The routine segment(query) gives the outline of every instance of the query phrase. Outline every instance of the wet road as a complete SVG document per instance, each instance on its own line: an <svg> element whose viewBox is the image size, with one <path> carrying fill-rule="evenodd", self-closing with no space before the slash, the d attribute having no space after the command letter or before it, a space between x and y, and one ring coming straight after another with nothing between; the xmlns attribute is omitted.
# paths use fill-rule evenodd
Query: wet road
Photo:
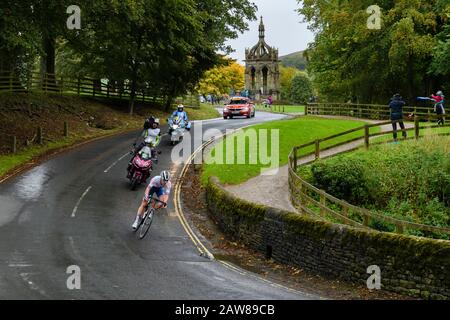
<svg viewBox="0 0 450 320"><path fill-rule="evenodd" d="M272 285L255 276L240 273L201 256L182 226L171 202L168 209L155 217L150 233L144 240L138 240L130 227L144 191L144 185L134 192L130 190L125 170L129 155L125 156L137 134L127 134L97 141L63 154L25 173L0 184L0 299L187 299L310 299L308 295ZM238 128L249 124L278 119L284 116L259 112L255 119L212 120L203 122L203 130L214 128L223 131L229 128ZM182 166L173 166L171 159L171 148L166 135L161 144L162 153L154 171L169 169L178 175ZM67 288L67 268L72 265L79 266L81 273L81 290L71 290Z"/></svg>

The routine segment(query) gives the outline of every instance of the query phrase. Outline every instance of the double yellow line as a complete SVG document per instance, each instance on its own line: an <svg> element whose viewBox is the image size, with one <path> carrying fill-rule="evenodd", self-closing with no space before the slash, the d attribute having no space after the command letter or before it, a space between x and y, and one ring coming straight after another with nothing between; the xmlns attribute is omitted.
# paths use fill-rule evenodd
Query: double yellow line
<svg viewBox="0 0 450 320"><path fill-rule="evenodd" d="M181 186L190 164L195 157L200 152L205 148L214 142L219 140L223 138L229 134L233 134L238 131L245 129L256 124L252 124L236 129L232 130L232 132L225 133L220 136L211 138L211 139L204 143L193 152L188 159L184 165L179 177L177 183L174 188L174 199L175 211L183 227L190 238L200 253L200 255L209 258L210 260L214 260L214 256L203 244L198 238L189 225L183 213L183 210L181 206Z"/></svg>
<svg viewBox="0 0 450 320"><path fill-rule="evenodd" d="M182 210L181 205L181 186L190 164L193 158L207 146L213 142L214 140L211 139L203 144L193 152L186 162L181 172L180 177L175 186L174 191L174 202L176 214L189 237L199 251L201 256L206 257L211 260L215 260L213 254L206 248L193 231L190 226L187 222Z"/></svg>
<svg viewBox="0 0 450 320"><path fill-rule="evenodd" d="M174 189L174 203L177 216L186 232L200 253L200 255L205 257L211 260L215 260L213 255L198 238L189 225L183 213L183 210L181 206L181 186L185 177L190 164L197 154L212 143L221 139L228 134L224 134L216 138L212 138L208 141L204 143L193 152L184 165ZM297 290L275 283L271 281L245 271L225 261L216 260L228 269L244 276L249 276L267 283L273 287L282 288L293 293L299 294ZM229 134L232 134L239 130L252 126L253 125L249 125L235 130ZM304 294L309 296L309 294L302 293Z"/></svg>

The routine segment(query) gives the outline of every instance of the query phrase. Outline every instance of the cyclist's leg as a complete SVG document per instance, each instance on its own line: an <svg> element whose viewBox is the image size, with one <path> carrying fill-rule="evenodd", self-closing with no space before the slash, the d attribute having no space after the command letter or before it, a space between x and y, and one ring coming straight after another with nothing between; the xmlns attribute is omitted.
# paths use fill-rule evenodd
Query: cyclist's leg
<svg viewBox="0 0 450 320"><path fill-rule="evenodd" d="M169 195L165 194L161 194L163 195L159 196L159 200L167 204L168 203ZM160 207L164 207L163 206L160 202L160 205L159 203Z"/></svg>
<svg viewBox="0 0 450 320"><path fill-rule="evenodd" d="M154 192L153 189L155 188L150 188L150 186L147 186L144 196L144 197L138 210L137 216L143 217L145 210L149 204L149 198L150 200Z"/></svg>
<svg viewBox="0 0 450 320"><path fill-rule="evenodd" d="M158 188L155 193L156 193L157 197L160 201L167 202L168 196L165 196L164 192L164 188ZM157 202L155 202L155 204L154 208L157 209L159 209L164 206L161 203Z"/></svg>

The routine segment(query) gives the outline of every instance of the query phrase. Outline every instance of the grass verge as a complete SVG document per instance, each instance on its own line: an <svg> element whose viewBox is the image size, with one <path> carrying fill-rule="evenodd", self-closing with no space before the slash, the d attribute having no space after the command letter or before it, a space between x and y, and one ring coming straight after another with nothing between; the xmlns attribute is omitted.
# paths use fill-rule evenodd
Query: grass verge
<svg viewBox="0 0 450 320"><path fill-rule="evenodd" d="M285 120L257 125L231 135L222 141L206 154L206 162L203 168L202 183L206 184L210 176L217 176L223 184L239 184L259 175L262 171L287 164L289 154L294 146L303 144L364 125L363 121L326 119L308 116L304 116L291 120ZM332 143L342 142L363 135L363 129L333 140ZM278 147L276 140L272 142L273 137L265 140L266 134L270 137L272 133L279 134ZM313 147L302 150L306 152L311 152ZM372 132L377 132L380 128L374 127ZM324 142L322 146L327 147L330 142ZM275 148L271 152L273 143Z"/></svg>
<svg viewBox="0 0 450 320"><path fill-rule="evenodd" d="M141 128L144 121L149 115L153 115L161 119L163 125L171 113L162 111L159 105L136 105L136 113L132 116L128 115L126 102L111 101L91 99L69 96L34 94L8 94L0 95L0 180L28 162L33 161L43 156L82 142L97 138ZM207 105L201 105L199 109L186 107L190 120L201 120L219 117L218 111ZM37 127L42 127L44 141L42 145L35 144ZM11 142L14 135L17 140L17 153L11 155ZM63 134L64 122L69 124L69 136L65 138Z"/></svg>

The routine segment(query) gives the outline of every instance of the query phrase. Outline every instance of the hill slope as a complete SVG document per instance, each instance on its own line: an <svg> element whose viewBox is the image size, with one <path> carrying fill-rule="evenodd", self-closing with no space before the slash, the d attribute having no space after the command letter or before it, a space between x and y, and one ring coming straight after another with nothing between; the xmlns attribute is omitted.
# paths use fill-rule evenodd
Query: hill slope
<svg viewBox="0 0 450 320"><path fill-rule="evenodd" d="M299 51L280 57L281 63L284 67L294 67L300 70L305 70L307 64L306 60L303 55L304 51Z"/></svg>

